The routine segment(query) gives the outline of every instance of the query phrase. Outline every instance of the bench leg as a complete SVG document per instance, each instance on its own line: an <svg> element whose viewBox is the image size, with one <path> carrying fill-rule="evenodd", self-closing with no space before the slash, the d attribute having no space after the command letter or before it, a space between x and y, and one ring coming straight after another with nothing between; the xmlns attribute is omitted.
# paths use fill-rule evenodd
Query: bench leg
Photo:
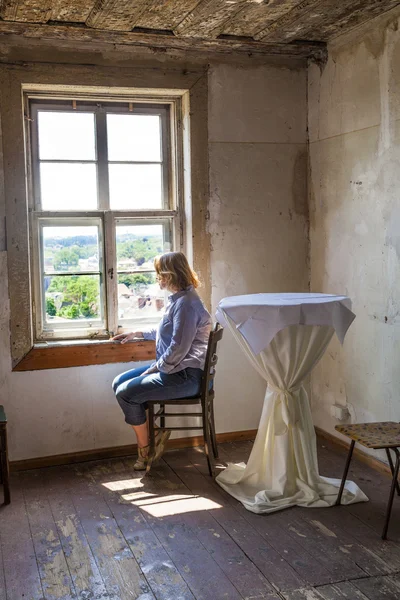
<svg viewBox="0 0 400 600"><path fill-rule="evenodd" d="M354 448L355 444L355 440L352 440L351 443L348 454L345 467L337 499L336 501L336 505L340 505L343 492L346 481L349 468Z"/></svg>
<svg viewBox="0 0 400 600"><path fill-rule="evenodd" d="M396 462L394 467L393 474L392 482L387 508L385 522L382 534L382 539L386 540L387 536L388 527L390 519L392 507L395 490L397 486L400 462L400 454L398 448L392 448L396 455Z"/></svg>
<svg viewBox="0 0 400 600"><path fill-rule="evenodd" d="M1 452L0 450L1 468L2 481L4 488L4 504L10 504L10 493L9 470L8 452L7 439L7 431L5 427L0 428L1 444Z"/></svg>
<svg viewBox="0 0 400 600"><path fill-rule="evenodd" d="M394 467L391 454L390 453L390 449L388 448L386 448L386 452L388 460L389 465L391 470L392 476L393 478L394 474ZM400 488L399 483L397 478L396 481L396 487L397 493L400 497Z"/></svg>

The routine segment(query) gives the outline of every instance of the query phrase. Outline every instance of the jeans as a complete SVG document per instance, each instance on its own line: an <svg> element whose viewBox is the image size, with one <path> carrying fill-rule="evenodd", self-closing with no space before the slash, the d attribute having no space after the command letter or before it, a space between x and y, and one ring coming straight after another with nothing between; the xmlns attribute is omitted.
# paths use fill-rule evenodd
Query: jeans
<svg viewBox="0 0 400 600"><path fill-rule="evenodd" d="M142 373L148 369L150 365L146 365L123 373L116 377L113 382L112 387L120 406L124 413L126 423L133 425L143 425L146 421L147 401L165 400L194 397L200 394L201 381L204 370L189 367L181 371L171 374L158 372L142 376Z"/></svg>

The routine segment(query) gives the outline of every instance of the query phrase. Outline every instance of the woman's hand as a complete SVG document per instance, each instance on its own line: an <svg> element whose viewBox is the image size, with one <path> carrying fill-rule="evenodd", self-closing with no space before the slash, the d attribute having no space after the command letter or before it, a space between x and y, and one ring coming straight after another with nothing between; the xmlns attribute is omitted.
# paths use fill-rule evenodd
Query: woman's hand
<svg viewBox="0 0 400 600"><path fill-rule="evenodd" d="M147 375L158 372L159 371L156 365L150 367L144 372L143 372L141 376L146 375Z"/></svg>
<svg viewBox="0 0 400 600"><path fill-rule="evenodd" d="M127 333L122 333L115 336L111 338L111 341L120 341L122 345L123 344L132 340L136 338L143 338L143 333L141 332L131 332Z"/></svg>

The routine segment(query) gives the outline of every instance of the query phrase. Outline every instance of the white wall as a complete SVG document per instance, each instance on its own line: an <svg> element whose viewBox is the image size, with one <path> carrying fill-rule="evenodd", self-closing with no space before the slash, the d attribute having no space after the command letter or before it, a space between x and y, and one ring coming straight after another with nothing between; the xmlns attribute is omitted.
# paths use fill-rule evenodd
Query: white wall
<svg viewBox="0 0 400 600"><path fill-rule="evenodd" d="M308 289L307 255L306 160L306 71L274 66L241 67L218 65L211 68L209 78L209 124L210 200L208 225L212 244L211 269L213 311L219 299L228 295L255 292L297 291ZM114 376L132 365L117 364L21 373L12 373L9 346L9 319L6 280L6 253L0 245L0 366L1 402L5 405L9 422L11 460L15 460L130 444L135 441L130 429L125 423L110 388ZM218 432L252 429L257 427L265 386L250 367L227 332L222 345L217 382L216 420Z"/></svg>
<svg viewBox="0 0 400 600"><path fill-rule="evenodd" d="M211 261L212 303L213 311L221 298L232 295L264 292L306 291L308 287L308 218L306 194L307 147L306 142L306 72L266 66L247 68L223 65L211 69L209 90L210 206L209 230L212 238ZM230 333L226 331L218 367L216 417L218 431L230 431L257 428L266 385L250 365Z"/></svg>
<svg viewBox="0 0 400 600"><path fill-rule="evenodd" d="M357 317L348 334L342 349L337 341L333 342L319 367L314 372L312 380L313 412L316 425L333 433L336 420L329 414L332 403L348 405L352 421L400 420L400 175L400 49L399 10L395 10L353 34L337 40L329 48L329 61L321 75L318 67L311 66L309 72L309 122L311 173L310 190L311 290L320 292L346 294L353 300L353 307Z"/></svg>

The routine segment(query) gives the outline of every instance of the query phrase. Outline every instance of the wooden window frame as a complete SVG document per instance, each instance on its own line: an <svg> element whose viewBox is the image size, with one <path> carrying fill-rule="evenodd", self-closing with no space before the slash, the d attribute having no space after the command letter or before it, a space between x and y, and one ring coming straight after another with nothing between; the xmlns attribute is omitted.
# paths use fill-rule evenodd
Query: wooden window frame
<svg viewBox="0 0 400 600"><path fill-rule="evenodd" d="M183 231L184 224L177 194L177 175L178 167L177 150L182 148L182 140L177 138L176 115L176 100L154 102L142 97L134 96L128 100L111 97L106 101L90 97L79 99L57 100L51 97L47 102L25 93L25 111L28 117L30 135L26 135L27 145L27 154L30 158L31 181L29 182L31 214L30 224L31 252L31 272L33 276L33 317L35 342L58 340L108 339L117 333L131 328L140 330L156 323L156 318L127 320L121 325L118 318L118 299L117 295L118 279L115 238L117 223L125 222L130 225L161 224L164 232L168 232L169 246L173 249L182 249L182 238L177 232ZM38 114L45 111L93 113L95 121L94 139L96 147L96 156L90 163L96 164L96 173L98 204L97 209L89 211L42 210L40 183L40 166L42 162L69 162L65 160L39 160ZM44 264L42 253L41 233L44 223L50 226L94 224L96 221L99 233L99 248L100 318L89 322L73 322L61 325L48 323L45 318L45 296L43 290ZM109 161L107 154L107 114L135 114L156 115L160 117L162 150L160 159L163 185L163 205L160 209L148 210L139 209L127 210L112 209L110 205L108 172L109 164L121 161ZM144 161L123 161L137 165ZM77 158L70 162L81 163Z"/></svg>
<svg viewBox="0 0 400 600"><path fill-rule="evenodd" d="M202 279L200 294L207 307L211 308L210 254L211 248L207 217L209 194L208 167L208 81L207 68L202 64L191 65L189 69L182 70L174 68L156 70L152 67L126 68L100 66L70 65L61 73L52 66L30 63L28 70L25 65L0 65L0 109L3 116L2 127L4 165L4 187L6 218L8 278L0 284L8 287L10 307L10 366L13 371L60 368L93 364L133 362L153 359L155 352L153 342L138 341L125 345L99 341L82 342L44 342L35 344L33 331L29 228L32 209L30 204L32 196L27 188L31 179L29 158L26 154L29 128L25 126L28 119L24 102L25 94L41 98L77 98L90 96L103 99L117 96L123 100L135 96L161 102L175 100L177 129L183 141L183 152L177 153L179 176L177 193L185 223L184 230L178 232L189 261ZM68 349L71 358L66 358L64 347ZM63 355L63 360L56 358Z"/></svg>

